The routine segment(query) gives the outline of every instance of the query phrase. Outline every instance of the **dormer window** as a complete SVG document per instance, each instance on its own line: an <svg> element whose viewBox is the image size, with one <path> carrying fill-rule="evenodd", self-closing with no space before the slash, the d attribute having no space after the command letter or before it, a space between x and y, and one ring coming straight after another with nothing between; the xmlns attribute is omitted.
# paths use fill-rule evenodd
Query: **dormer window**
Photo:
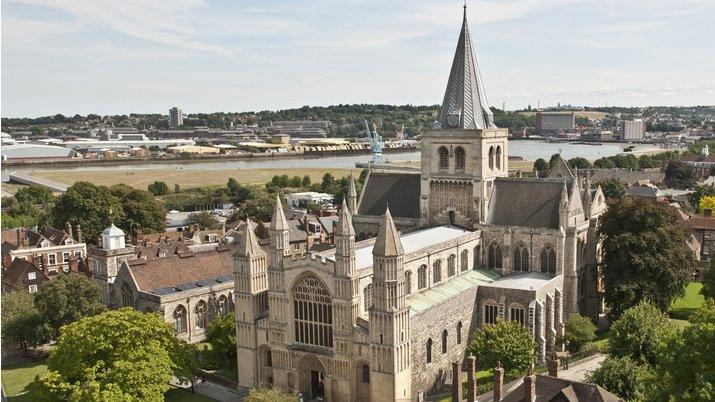
<svg viewBox="0 0 715 402"><path fill-rule="evenodd" d="M69 245L74 244L74 241L70 238L69 238L65 240L65 245Z"/></svg>
<svg viewBox="0 0 715 402"><path fill-rule="evenodd" d="M45 240L41 242L40 247L50 247L51 245L51 243L47 240Z"/></svg>

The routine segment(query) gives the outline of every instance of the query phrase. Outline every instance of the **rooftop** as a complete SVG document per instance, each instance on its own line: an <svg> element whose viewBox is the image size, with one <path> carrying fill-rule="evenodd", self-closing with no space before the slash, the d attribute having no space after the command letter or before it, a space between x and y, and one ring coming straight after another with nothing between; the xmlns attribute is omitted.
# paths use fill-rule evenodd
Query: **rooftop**
<svg viewBox="0 0 715 402"><path fill-rule="evenodd" d="M491 284L501 276L497 273L489 270L471 270L466 273L452 278L427 290L411 295L407 297L407 302L410 307L410 315L415 315L420 314L433 307L448 301L464 291L479 285Z"/></svg>
<svg viewBox="0 0 715 402"><path fill-rule="evenodd" d="M553 274L542 273L534 271L523 273L514 273L498 279L489 285L489 286L493 287L515 289L526 290L537 290L544 286L554 278Z"/></svg>

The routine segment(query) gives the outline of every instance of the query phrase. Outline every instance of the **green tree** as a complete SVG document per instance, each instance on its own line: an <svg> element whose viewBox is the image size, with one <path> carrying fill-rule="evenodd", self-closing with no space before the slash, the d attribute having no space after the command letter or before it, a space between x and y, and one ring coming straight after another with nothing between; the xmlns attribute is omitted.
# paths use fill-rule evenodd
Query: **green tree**
<svg viewBox="0 0 715 402"><path fill-rule="evenodd" d="M693 188L696 183L697 177L693 168L681 161L671 161L666 165L665 172L665 183L669 188L682 189L686 189Z"/></svg>
<svg viewBox="0 0 715 402"><path fill-rule="evenodd" d="M309 187L311 184L311 179L309 175L304 175L301 182L302 187Z"/></svg>
<svg viewBox="0 0 715 402"><path fill-rule="evenodd" d="M534 163L534 170L538 172L545 172L549 170L549 164L542 158L538 158Z"/></svg>
<svg viewBox="0 0 715 402"><path fill-rule="evenodd" d="M128 400L163 401L165 392L169 389L169 381L174 374L182 377L185 369L179 365L184 362L183 355L187 349L184 343L175 338L173 327L165 322L160 315L152 313L141 313L128 307L79 320L64 327L61 335L47 362L51 374L40 379L34 395L41 400L68 400L79 401Z"/></svg>
<svg viewBox="0 0 715 402"><path fill-rule="evenodd" d="M628 190L625 183L615 178L610 178L596 183L601 186L602 191L607 200L612 201L618 201L628 196Z"/></svg>
<svg viewBox="0 0 715 402"><path fill-rule="evenodd" d="M611 169L616 167L615 163L610 159L605 157L604 158L600 158L595 161L594 163L594 167L602 169Z"/></svg>
<svg viewBox="0 0 715 402"><path fill-rule="evenodd" d="M23 291L2 292L2 337L4 342L16 345L26 354L29 349L46 343L49 339L47 331L42 319L34 303L34 295Z"/></svg>
<svg viewBox="0 0 715 402"><path fill-rule="evenodd" d="M211 344L213 350L217 355L226 357L229 365L233 365L236 355L236 325L234 312L225 316L214 319L209 325L206 336L207 342Z"/></svg>
<svg viewBox="0 0 715 402"><path fill-rule="evenodd" d="M163 232L165 229L166 212L163 201L156 199L150 192L143 190L135 189L123 184L111 186L110 190L113 196L117 197L123 207L123 214L117 225L131 231L141 230L144 233L150 233Z"/></svg>
<svg viewBox="0 0 715 402"><path fill-rule="evenodd" d="M621 357L628 356L636 361L653 364L660 347L673 333L673 328L667 316L655 307L645 301L640 303L626 310L620 318L613 323L609 335L609 351L614 356Z"/></svg>
<svg viewBox="0 0 715 402"><path fill-rule="evenodd" d="M694 210L699 208L701 198L708 196L715 196L715 186L709 185L696 185L694 188L694 192L689 195L688 200L690 204Z"/></svg>
<svg viewBox="0 0 715 402"><path fill-rule="evenodd" d="M479 362L487 367L494 367L499 360L506 371L522 372L531 365L534 360L534 344L531 335L520 323L499 320L493 325L485 325L475 332L473 341L470 345L470 351L478 358Z"/></svg>
<svg viewBox="0 0 715 402"><path fill-rule="evenodd" d="M289 395L283 394L279 390L275 388L271 388L263 386L258 386L260 387L253 388L249 391L248 395L244 400L244 402L298 402L299 400L298 396L293 394Z"/></svg>
<svg viewBox="0 0 715 402"><path fill-rule="evenodd" d="M655 383L659 385L652 388L658 393L653 400L667 400L671 396L677 401L715 401L715 301L710 300L688 318L691 325L684 327L679 334L670 338L666 346L661 349L657 359Z"/></svg>
<svg viewBox="0 0 715 402"><path fill-rule="evenodd" d="M186 220L188 224L197 224L201 228L211 230L220 228L221 226L220 222L208 211L202 211L189 214Z"/></svg>
<svg viewBox="0 0 715 402"><path fill-rule="evenodd" d="M579 351L587 344L591 342L596 338L595 333L596 328L589 318L576 314L570 317L565 323L565 329L564 340L567 345L568 351L574 353Z"/></svg>
<svg viewBox="0 0 715 402"><path fill-rule="evenodd" d="M109 226L112 219L120 220L123 213L121 204L117 198L112 195L106 186L97 186L88 182L76 182L64 193L57 198L51 212L51 222L53 227L60 228L65 227L65 223L69 222L73 225L81 224L82 230L87 239L96 239L105 228Z"/></svg>
<svg viewBox="0 0 715 402"><path fill-rule="evenodd" d="M580 157L576 157L568 160L568 165L573 168L580 169L587 169L591 168L591 164L587 159Z"/></svg>
<svg viewBox="0 0 715 402"><path fill-rule="evenodd" d="M263 191L253 193L251 198L245 201L244 206L235 213L234 219L238 219L245 220L248 216L252 219L260 220L265 222L270 220L273 211L275 200L275 196Z"/></svg>
<svg viewBox="0 0 715 402"><path fill-rule="evenodd" d="M35 295L35 304L43 320L48 326L53 339L59 334L60 327L85 317L96 315L106 310L100 299L100 288L94 281L80 274L73 274L66 275L60 275L54 280L44 284Z"/></svg>
<svg viewBox="0 0 715 402"><path fill-rule="evenodd" d="M18 189L14 196L19 203L24 203L44 205L49 205L53 202L55 197L50 189L46 187L38 185L32 185Z"/></svg>
<svg viewBox="0 0 715 402"><path fill-rule="evenodd" d="M235 178L229 178L227 183L227 187L229 191L229 195L234 196L236 195L240 187L239 183L238 182Z"/></svg>
<svg viewBox="0 0 715 402"><path fill-rule="evenodd" d="M715 209L715 196L708 196L710 195L701 197L698 206L698 212L702 212L706 209L710 209L711 211Z"/></svg>
<svg viewBox="0 0 715 402"><path fill-rule="evenodd" d="M715 259L711 259L710 265L709 269L705 270L702 275L702 282L703 286L701 290L701 294L707 299L715 299Z"/></svg>
<svg viewBox="0 0 715 402"><path fill-rule="evenodd" d="M674 299L682 295L689 281L694 263L693 255L686 243L688 236L678 219L663 204L652 204L639 199L624 199L611 205L602 217L602 222L598 232L602 247L603 256L600 266L603 277L606 301L612 309L612 313L616 318L627 308L645 300L651 303L662 311L666 311Z"/></svg>
<svg viewBox="0 0 715 402"><path fill-rule="evenodd" d="M586 381L596 384L628 401L645 401L648 388L649 371L647 365L640 364L627 356L623 357L616 357L608 356L604 361L600 367L587 375Z"/></svg>
<svg viewBox="0 0 715 402"><path fill-rule="evenodd" d="M161 181L154 181L154 182L148 185L148 191L155 196L159 196L168 194L169 192L169 188L167 184L165 182Z"/></svg>
<svg viewBox="0 0 715 402"><path fill-rule="evenodd" d="M181 192L181 188L179 184L178 183L174 185L174 193L179 193Z"/></svg>

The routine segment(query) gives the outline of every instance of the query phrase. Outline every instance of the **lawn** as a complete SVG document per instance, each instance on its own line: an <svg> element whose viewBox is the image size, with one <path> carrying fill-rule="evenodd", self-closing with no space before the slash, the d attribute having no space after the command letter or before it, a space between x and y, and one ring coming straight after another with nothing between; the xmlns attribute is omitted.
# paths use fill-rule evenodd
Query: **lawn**
<svg viewBox="0 0 715 402"><path fill-rule="evenodd" d="M205 402L214 402L215 400L199 394L192 394L191 392L184 389L172 387L170 390L165 393L165 402L188 402L192 401Z"/></svg>
<svg viewBox="0 0 715 402"><path fill-rule="evenodd" d="M47 366L42 362L29 362L10 366L3 367L2 372L2 384L8 396L8 401L13 402L21 402L33 400L28 393L30 384L34 381L37 375L42 376L48 373Z"/></svg>
<svg viewBox="0 0 715 402"><path fill-rule="evenodd" d="M704 297L700 292L702 288L702 283L693 282L688 285L684 296L675 300L671 306L669 314L672 319L681 320L687 320L692 312L698 309L705 301Z"/></svg>

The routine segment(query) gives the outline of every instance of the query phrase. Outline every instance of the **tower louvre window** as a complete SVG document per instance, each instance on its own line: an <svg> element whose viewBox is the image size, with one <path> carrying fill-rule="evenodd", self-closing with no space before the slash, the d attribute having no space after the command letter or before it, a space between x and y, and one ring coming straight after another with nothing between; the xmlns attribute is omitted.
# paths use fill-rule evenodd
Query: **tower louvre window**
<svg viewBox="0 0 715 402"><path fill-rule="evenodd" d="M455 166L456 170L464 171L465 167L466 161L464 148L460 146L455 149Z"/></svg>

